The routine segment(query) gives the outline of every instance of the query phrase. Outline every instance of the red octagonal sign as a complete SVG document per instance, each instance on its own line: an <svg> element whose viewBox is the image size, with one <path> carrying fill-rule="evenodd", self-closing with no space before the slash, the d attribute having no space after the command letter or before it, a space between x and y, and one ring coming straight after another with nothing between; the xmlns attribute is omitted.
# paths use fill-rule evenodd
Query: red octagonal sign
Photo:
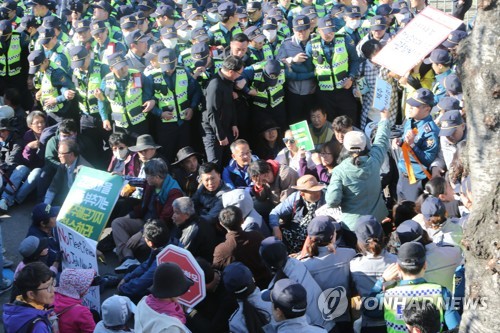
<svg viewBox="0 0 500 333"><path fill-rule="evenodd" d="M178 298L179 303L189 307L193 307L204 299L206 295L205 277L203 271L193 256L189 251L174 245L168 245L164 250L157 255L157 263L158 265L162 263L171 262L178 264L182 269L185 275L194 282L193 286L184 294Z"/></svg>

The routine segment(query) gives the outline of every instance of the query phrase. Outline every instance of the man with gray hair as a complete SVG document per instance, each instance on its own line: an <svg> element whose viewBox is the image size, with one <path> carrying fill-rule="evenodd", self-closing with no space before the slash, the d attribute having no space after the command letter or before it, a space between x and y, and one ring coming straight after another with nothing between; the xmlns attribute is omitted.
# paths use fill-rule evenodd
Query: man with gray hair
<svg viewBox="0 0 500 333"><path fill-rule="evenodd" d="M182 190L177 182L170 175L166 164L161 158L153 158L145 164L144 168L147 183L144 192L142 204L136 207L128 215L113 220L112 225L113 238L116 245L116 252L122 264L114 270L118 273L125 272L132 266L140 264L134 257L133 251L143 244L142 231L145 221L149 219L159 219L164 221L169 228L172 226L172 221L173 211L172 204L175 199L183 196Z"/></svg>

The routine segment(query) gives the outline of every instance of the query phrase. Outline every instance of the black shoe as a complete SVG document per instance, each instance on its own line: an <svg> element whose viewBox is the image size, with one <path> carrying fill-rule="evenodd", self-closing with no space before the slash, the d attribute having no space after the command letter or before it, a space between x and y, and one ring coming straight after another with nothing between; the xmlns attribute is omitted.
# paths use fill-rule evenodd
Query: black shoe
<svg viewBox="0 0 500 333"><path fill-rule="evenodd" d="M97 249L104 253L111 252L115 247L116 246L113 239L112 234L111 232L110 234L106 236L106 237L99 241L97 245Z"/></svg>

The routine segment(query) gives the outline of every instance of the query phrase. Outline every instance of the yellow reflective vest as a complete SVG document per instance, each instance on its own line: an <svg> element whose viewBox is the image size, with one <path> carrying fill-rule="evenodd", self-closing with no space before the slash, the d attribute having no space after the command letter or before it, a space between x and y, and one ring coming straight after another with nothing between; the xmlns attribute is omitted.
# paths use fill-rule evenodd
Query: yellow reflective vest
<svg viewBox="0 0 500 333"><path fill-rule="evenodd" d="M332 91L335 89L342 89L342 84L341 80L347 76L349 70L348 55L344 35L336 34L334 40L334 44L333 53L331 58L331 62L329 62L324 52L320 36L314 37L311 41L312 52L313 54L312 61L315 67L315 73L320 90L325 91Z"/></svg>

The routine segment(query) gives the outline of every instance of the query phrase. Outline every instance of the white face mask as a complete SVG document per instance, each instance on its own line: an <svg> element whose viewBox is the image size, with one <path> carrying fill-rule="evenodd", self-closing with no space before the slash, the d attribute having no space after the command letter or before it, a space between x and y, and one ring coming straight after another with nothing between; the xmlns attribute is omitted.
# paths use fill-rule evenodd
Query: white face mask
<svg viewBox="0 0 500 333"><path fill-rule="evenodd" d="M188 23L193 29L200 28L203 26L203 20L188 20Z"/></svg>
<svg viewBox="0 0 500 333"><path fill-rule="evenodd" d="M128 153L128 149L123 149L121 150L117 150L113 151L113 154L116 159L120 160L124 160Z"/></svg>
<svg viewBox="0 0 500 333"><path fill-rule="evenodd" d="M265 37L266 37L268 41L273 42L277 35L277 30L263 30L263 33Z"/></svg>
<svg viewBox="0 0 500 333"><path fill-rule="evenodd" d="M210 22L214 23L219 21L219 18L218 13L209 13L211 12L207 13L207 17Z"/></svg>
<svg viewBox="0 0 500 333"><path fill-rule="evenodd" d="M248 25L248 21L241 22L240 20L239 24L241 29L245 29Z"/></svg>
<svg viewBox="0 0 500 333"><path fill-rule="evenodd" d="M192 31L190 30L178 30L178 36L184 41L189 41L191 39L191 35Z"/></svg>
<svg viewBox="0 0 500 333"><path fill-rule="evenodd" d="M346 22L346 26L352 30L356 30L361 24L361 20L351 20Z"/></svg>
<svg viewBox="0 0 500 333"><path fill-rule="evenodd" d="M162 39L162 41L165 47L170 49L174 49L176 46L178 42L179 41L175 38L171 38L167 39Z"/></svg>

